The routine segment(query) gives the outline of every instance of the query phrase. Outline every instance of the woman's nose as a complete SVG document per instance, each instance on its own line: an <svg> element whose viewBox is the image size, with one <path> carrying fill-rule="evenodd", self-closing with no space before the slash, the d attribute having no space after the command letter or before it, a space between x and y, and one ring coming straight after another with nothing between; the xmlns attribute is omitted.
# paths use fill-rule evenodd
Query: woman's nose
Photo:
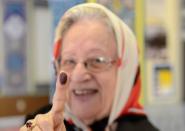
<svg viewBox="0 0 185 131"><path fill-rule="evenodd" d="M76 64L76 65L71 74L71 80L77 82L82 82L87 81L91 79L91 75L87 69L86 68L84 64L83 63L80 63Z"/></svg>

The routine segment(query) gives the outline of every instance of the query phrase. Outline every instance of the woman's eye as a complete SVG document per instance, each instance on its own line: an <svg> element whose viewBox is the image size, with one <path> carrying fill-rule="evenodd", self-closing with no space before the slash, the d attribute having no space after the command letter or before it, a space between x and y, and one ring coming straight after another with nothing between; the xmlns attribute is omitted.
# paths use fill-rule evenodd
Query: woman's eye
<svg viewBox="0 0 185 131"><path fill-rule="evenodd" d="M104 62L100 59L94 59L93 61L95 62L93 63L100 64Z"/></svg>
<svg viewBox="0 0 185 131"><path fill-rule="evenodd" d="M97 67L101 66L105 64L105 61L103 59L95 58L96 59L91 59L90 62L92 66Z"/></svg>
<svg viewBox="0 0 185 131"><path fill-rule="evenodd" d="M99 57L101 58L97 58L93 60L95 61L93 62L101 64L103 63L106 63L105 58Z"/></svg>
<svg viewBox="0 0 185 131"><path fill-rule="evenodd" d="M64 60L63 65L66 66L71 65L75 65L75 61L73 60L69 60L71 59L67 60Z"/></svg>

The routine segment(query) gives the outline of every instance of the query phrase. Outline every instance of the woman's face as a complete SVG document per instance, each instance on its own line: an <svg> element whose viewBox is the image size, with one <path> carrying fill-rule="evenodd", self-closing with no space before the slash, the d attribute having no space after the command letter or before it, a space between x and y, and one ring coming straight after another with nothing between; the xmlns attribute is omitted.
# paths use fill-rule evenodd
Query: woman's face
<svg viewBox="0 0 185 131"><path fill-rule="evenodd" d="M100 119L108 115L110 112L115 92L117 76L117 68L115 64L109 67L108 69L97 72L90 71L84 66L83 62L88 59L100 57L115 59L117 55L116 50L116 46L114 37L110 30L102 23L95 20L82 20L71 26L71 27L66 33L63 39L62 46L62 61L68 60L74 62L75 60L76 65L69 73L70 78L69 87L69 97L68 104L70 108L72 113L85 123L89 124L96 120Z"/></svg>

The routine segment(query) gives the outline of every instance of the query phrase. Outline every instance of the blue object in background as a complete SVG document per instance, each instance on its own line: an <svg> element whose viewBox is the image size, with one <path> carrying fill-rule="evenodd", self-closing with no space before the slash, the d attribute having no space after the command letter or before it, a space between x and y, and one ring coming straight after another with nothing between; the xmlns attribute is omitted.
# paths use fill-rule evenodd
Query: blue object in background
<svg viewBox="0 0 185 131"><path fill-rule="evenodd" d="M26 21L27 23L26 14L26 1L24 0L4 0L2 1L3 7L3 39L3 47L5 52L4 57L4 71L3 78L1 78L1 80L3 79L4 83L3 81L2 93L6 95L23 95L26 93L27 87L27 40L26 42L27 36L27 26Z"/></svg>
<svg viewBox="0 0 185 131"><path fill-rule="evenodd" d="M54 30L59 20L66 10L75 5L85 2L84 0L48 0L49 4L49 8L52 10L54 21L53 19L54 28Z"/></svg>

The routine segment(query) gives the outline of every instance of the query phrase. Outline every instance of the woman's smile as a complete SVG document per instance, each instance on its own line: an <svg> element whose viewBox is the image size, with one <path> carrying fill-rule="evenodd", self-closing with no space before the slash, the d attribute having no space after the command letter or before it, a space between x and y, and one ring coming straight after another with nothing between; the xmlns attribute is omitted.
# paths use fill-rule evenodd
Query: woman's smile
<svg viewBox="0 0 185 131"><path fill-rule="evenodd" d="M98 91L97 89L90 89L86 88L88 89L76 89L72 91L73 93L73 95L74 99L80 102L80 101L83 102L88 101L97 95Z"/></svg>

